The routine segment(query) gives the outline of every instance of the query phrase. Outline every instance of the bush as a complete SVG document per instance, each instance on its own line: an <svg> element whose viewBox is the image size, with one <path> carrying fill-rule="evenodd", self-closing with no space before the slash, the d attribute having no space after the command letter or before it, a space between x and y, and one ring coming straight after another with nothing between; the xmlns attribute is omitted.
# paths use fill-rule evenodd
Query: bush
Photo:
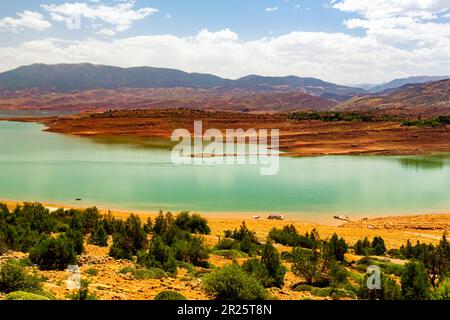
<svg viewBox="0 0 450 320"><path fill-rule="evenodd" d="M263 286L267 288L273 287L277 287L281 288L284 284L284 277L286 272L286 268L281 264L281 260L279 255L277 251L273 246L269 239L265 245L262 254L261 259L253 259L246 261L242 267L245 271L251 274L260 281Z"/></svg>
<svg viewBox="0 0 450 320"><path fill-rule="evenodd" d="M229 250L214 250L212 253L215 255L222 256L228 259L234 260L233 259L245 258L249 257L247 256L249 255L239 250L231 249Z"/></svg>
<svg viewBox="0 0 450 320"><path fill-rule="evenodd" d="M367 283L368 275L366 274L360 284L358 292L358 298L365 300L399 300L402 298L401 289L395 280L388 276L382 273L380 281L381 289L369 289Z"/></svg>
<svg viewBox="0 0 450 320"><path fill-rule="evenodd" d="M298 292L308 292L312 291L314 287L310 285L300 285L296 286L294 290Z"/></svg>
<svg viewBox="0 0 450 320"><path fill-rule="evenodd" d="M0 268L0 292L7 293L18 291L23 291L39 293L42 289L42 280L36 276L27 272L26 268L22 265L20 261L16 260L10 260L3 264Z"/></svg>
<svg viewBox="0 0 450 320"><path fill-rule="evenodd" d="M183 231L187 231L191 233L210 234L210 228L206 219L197 214L190 215L189 212L182 212L175 218L175 225Z"/></svg>
<svg viewBox="0 0 450 320"><path fill-rule="evenodd" d="M155 300L170 300L174 301L177 300L187 300L187 298L181 294L175 291L166 290L157 294L157 295L155 298Z"/></svg>
<svg viewBox="0 0 450 320"><path fill-rule="evenodd" d="M89 241L89 243L100 247L107 247L108 245L108 235L102 223L97 223L94 227L91 234Z"/></svg>
<svg viewBox="0 0 450 320"><path fill-rule="evenodd" d="M301 248L297 248L293 250L294 260L292 267L292 272L296 275L301 277L305 279L308 284L312 284L317 280L318 276L318 258L317 254L312 251L308 249Z"/></svg>
<svg viewBox="0 0 450 320"><path fill-rule="evenodd" d="M177 270L177 265L174 252L171 247L167 246L162 240L159 236L154 236L151 243L150 248L148 252L141 251L138 255L138 262L139 264L148 268L156 267L172 274L176 274Z"/></svg>
<svg viewBox="0 0 450 320"><path fill-rule="evenodd" d="M114 234L113 241L109 254L114 258L119 259L127 259L131 260L133 256L137 254L141 250L145 250L148 244L147 235L142 226L141 221L139 217L135 215L130 215L127 220L124 226Z"/></svg>
<svg viewBox="0 0 450 320"><path fill-rule="evenodd" d="M94 268L90 268L85 272L90 276L97 276L98 274L98 270Z"/></svg>
<svg viewBox="0 0 450 320"><path fill-rule="evenodd" d="M430 290L431 284L429 280L427 271L424 266L421 262L408 262L404 267L404 271L401 277L401 285L403 298L407 300L427 300L430 296Z"/></svg>
<svg viewBox="0 0 450 320"><path fill-rule="evenodd" d="M225 238L218 243L215 248L219 250L225 250L236 249L239 247L239 243L233 239Z"/></svg>
<svg viewBox="0 0 450 320"><path fill-rule="evenodd" d="M206 292L212 295L217 300L263 300L267 298L267 294L263 286L252 276L247 273L237 264L233 264L223 268L215 270L209 274L203 277L203 284Z"/></svg>
<svg viewBox="0 0 450 320"><path fill-rule="evenodd" d="M13 300L24 300L28 301L37 300L50 300L48 297L32 293L28 292L18 291L14 292L12 292L6 295L4 299L4 300L8 300L12 301Z"/></svg>
<svg viewBox="0 0 450 320"><path fill-rule="evenodd" d="M137 280L155 279L159 279L167 277L167 275L164 271L164 270L156 268L139 268L125 267L121 269L120 269L118 273L120 274L124 274L131 273L132 277Z"/></svg>
<svg viewBox="0 0 450 320"><path fill-rule="evenodd" d="M384 254L386 251L385 243L383 239L382 238L378 236L379 237L374 237L373 241L372 242L372 254L379 256L384 255Z"/></svg>
<svg viewBox="0 0 450 320"><path fill-rule="evenodd" d="M432 296L434 300L450 300L450 279L446 278L448 279L443 280L435 290Z"/></svg>
<svg viewBox="0 0 450 320"><path fill-rule="evenodd" d="M65 270L70 265L75 265L77 262L77 256L72 242L65 237L60 237L55 239L47 237L36 245L30 252L29 258L31 262L37 265L44 270Z"/></svg>
<svg viewBox="0 0 450 320"><path fill-rule="evenodd" d="M343 238L339 238L335 232L328 243L328 249L333 256L337 261L344 261L344 257L348 250L348 246Z"/></svg>
<svg viewBox="0 0 450 320"><path fill-rule="evenodd" d="M69 229L66 233L66 237L71 240L74 246L74 249L77 254L81 254L84 250L84 231L82 221L79 215L77 215L72 218L69 228Z"/></svg>
<svg viewBox="0 0 450 320"><path fill-rule="evenodd" d="M190 237L185 240L179 240L175 242L172 246L175 252L175 257L177 260L191 263L195 266L208 267L209 250L205 247L204 243L204 239L200 237Z"/></svg>
<svg viewBox="0 0 450 320"><path fill-rule="evenodd" d="M334 289L330 296L333 300L339 300L343 298L351 299L355 300L357 299L357 295L352 291L343 289Z"/></svg>

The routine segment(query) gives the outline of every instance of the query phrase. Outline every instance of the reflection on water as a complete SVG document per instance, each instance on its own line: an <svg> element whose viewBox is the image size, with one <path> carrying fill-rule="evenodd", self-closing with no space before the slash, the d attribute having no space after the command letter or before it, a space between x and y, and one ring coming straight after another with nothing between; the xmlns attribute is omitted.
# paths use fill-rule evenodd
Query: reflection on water
<svg viewBox="0 0 450 320"><path fill-rule="evenodd" d="M418 170L432 170L441 169L445 166L450 165L450 155L446 154L441 154L443 155L438 155L418 157L407 157L399 158L398 160L402 167L415 169Z"/></svg>
<svg viewBox="0 0 450 320"><path fill-rule="evenodd" d="M105 146L116 147L128 147L133 149L140 150L159 149L168 150L172 148L176 143L175 143L168 139L162 138L150 138L140 137L118 136L105 136L103 137L90 137L88 138L91 142Z"/></svg>

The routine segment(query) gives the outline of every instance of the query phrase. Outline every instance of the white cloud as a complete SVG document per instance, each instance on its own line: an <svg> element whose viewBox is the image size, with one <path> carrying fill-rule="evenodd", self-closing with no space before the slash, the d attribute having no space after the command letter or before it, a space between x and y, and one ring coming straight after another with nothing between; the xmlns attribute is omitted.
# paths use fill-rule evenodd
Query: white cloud
<svg viewBox="0 0 450 320"><path fill-rule="evenodd" d="M269 7L264 10L267 12L273 12L278 10L278 6L274 6L276 7Z"/></svg>
<svg viewBox="0 0 450 320"><path fill-rule="evenodd" d="M192 72L205 72L231 78L252 74L275 75L281 76L293 74L303 76L311 76L339 83L381 82L397 77L422 74L450 74L450 39L442 39L439 45L432 47L420 47L413 50L380 43L370 37L357 37L340 33L310 32L293 32L281 36L251 41L243 41L231 30L226 29L216 32L202 30L197 35L189 37L180 37L168 35L141 36L105 41L91 39L82 41L65 41L54 39L24 42L18 47L5 47L0 49L0 70L6 70L22 65L36 62L49 63L74 63L87 62L123 66L150 66L176 68Z"/></svg>
<svg viewBox="0 0 450 320"><path fill-rule="evenodd" d="M21 13L17 13L18 18L6 17L0 20L0 31L7 31L18 32L24 29L32 29L38 31L42 31L51 27L51 24L43 18L43 17L40 13L29 11L28 10Z"/></svg>
<svg viewBox="0 0 450 320"><path fill-rule="evenodd" d="M42 5L41 7L49 13L54 21L63 22L70 22L79 17L92 20L98 20L111 25L112 26L104 29L100 33L104 35L113 35L118 32L122 32L130 28L133 22L141 20L158 12L158 9L147 7L136 9L134 9L134 1L128 0L111 6L100 4L94 4L90 5L86 3L79 2L73 3L66 3L58 5L53 4L49 5Z"/></svg>
<svg viewBox="0 0 450 320"><path fill-rule="evenodd" d="M158 35L145 35L120 39L101 40L91 39L72 41L53 39L23 42L19 47L0 47L0 72L22 65L36 62L49 63L70 63L87 62L123 66L150 66L176 68L193 72L204 72L234 78L250 74L311 76L338 83L378 83L396 78L414 75L450 75L450 21L438 18L449 14L450 0L341 0L329 2L329 6L341 11L354 13L355 17L345 21L345 26L350 29L363 29L363 35L326 32L295 32L253 40L241 40L237 34L228 28L214 32L204 29L193 35L184 37L164 34ZM95 5L54 10L52 18L57 19L59 14L63 20L73 12L80 12L97 24L95 29L99 34L109 36L116 34L146 13L123 15L127 17L123 24L117 11L101 10ZM130 5L131 1L125 1L124 12L137 12Z"/></svg>

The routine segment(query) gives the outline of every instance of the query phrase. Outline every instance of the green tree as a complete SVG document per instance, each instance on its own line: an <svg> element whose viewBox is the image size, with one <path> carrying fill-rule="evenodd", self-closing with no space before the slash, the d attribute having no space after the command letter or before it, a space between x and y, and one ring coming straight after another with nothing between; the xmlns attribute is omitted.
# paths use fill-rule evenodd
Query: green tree
<svg viewBox="0 0 450 320"><path fill-rule="evenodd" d="M65 237L54 238L46 237L31 249L29 256L30 261L34 263L44 270L64 270L70 265L76 264L77 258L75 250L72 241Z"/></svg>
<svg viewBox="0 0 450 320"><path fill-rule="evenodd" d="M334 233L327 245L328 245L330 252L337 261L344 261L344 257L348 250L348 246L345 241L344 238L339 238L336 233Z"/></svg>
<svg viewBox="0 0 450 320"><path fill-rule="evenodd" d="M91 235L88 243L101 247L107 247L108 245L108 234L105 229L103 223L99 222L93 227Z"/></svg>
<svg viewBox="0 0 450 320"><path fill-rule="evenodd" d="M232 264L220 269L215 270L209 274L205 275L202 282L205 289L215 300L236 300L240 301L257 300L263 300L267 298L267 293L262 285L254 277L242 270L240 266L236 264Z"/></svg>
<svg viewBox="0 0 450 320"><path fill-rule="evenodd" d="M379 256L384 255L384 254L386 251L385 243L383 239L379 236L375 236L372 242L371 248L372 246L371 253L372 254Z"/></svg>
<svg viewBox="0 0 450 320"><path fill-rule="evenodd" d="M431 284L429 280L427 271L424 266L421 262L409 262L404 266L404 270L401 279L401 285L403 298L407 300L427 300L430 296L430 290Z"/></svg>

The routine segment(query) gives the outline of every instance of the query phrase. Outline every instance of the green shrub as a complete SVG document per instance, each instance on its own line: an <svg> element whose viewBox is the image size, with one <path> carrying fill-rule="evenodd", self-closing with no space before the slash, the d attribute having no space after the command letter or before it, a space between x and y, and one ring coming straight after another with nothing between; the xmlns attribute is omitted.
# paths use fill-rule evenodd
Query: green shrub
<svg viewBox="0 0 450 320"><path fill-rule="evenodd" d="M372 242L372 244L366 236L363 240L358 240L354 247L355 254L368 256L369 255L375 255L380 256L385 254L386 250L385 244L384 240L381 237L378 236L374 237Z"/></svg>
<svg viewBox="0 0 450 320"><path fill-rule="evenodd" d="M137 254L140 251L146 249L148 244L147 235L142 226L141 221L139 217L135 215L130 215L125 223L125 225L115 232L113 239L113 243L110 249L109 255L117 259L127 259L131 260L133 256Z"/></svg>
<svg viewBox="0 0 450 320"><path fill-rule="evenodd" d="M34 292L39 293L42 289L42 279L33 274L30 274L22 264L19 260L10 260L0 266L0 292L7 293L17 291L21 291Z"/></svg>
<svg viewBox="0 0 450 320"><path fill-rule="evenodd" d="M211 230L206 219L197 214L190 215L189 212L181 212L176 218L174 222L177 227L182 230L192 233L209 234Z"/></svg>
<svg viewBox="0 0 450 320"><path fill-rule="evenodd" d="M62 270L66 269L70 265L75 265L77 261L77 258L73 243L65 237L60 237L55 239L47 237L36 245L30 252L29 258L31 262L37 265L44 270Z"/></svg>
<svg viewBox="0 0 450 320"><path fill-rule="evenodd" d="M247 258L248 256L249 255L239 250L231 249L229 250L213 250L212 254L213 253L215 255L222 256L228 259L232 259L230 260L241 258Z"/></svg>
<svg viewBox="0 0 450 320"><path fill-rule="evenodd" d="M177 270L177 265L175 257L174 250L170 247L164 243L160 237L155 235L152 240L149 251L146 252L144 251L139 252L138 257L138 263L143 266L150 268L155 267L161 269L170 273L171 274L176 274Z"/></svg>
<svg viewBox="0 0 450 320"><path fill-rule="evenodd" d="M84 230L81 218L78 214L72 218L69 228L66 233L66 237L71 240L72 244L73 242L74 249L77 254L82 254L84 250Z"/></svg>
<svg viewBox="0 0 450 320"><path fill-rule="evenodd" d="M89 241L89 243L100 247L107 247L108 245L108 234L105 229L103 223L100 223L100 222L94 225Z"/></svg>
<svg viewBox="0 0 450 320"><path fill-rule="evenodd" d="M434 291L432 295L432 298L435 300L450 300L450 279L448 278L446 279L444 279Z"/></svg>
<svg viewBox="0 0 450 320"><path fill-rule="evenodd" d="M239 247L239 243L236 240L232 239L226 238L222 240L215 246L215 249L222 250L227 250L236 249Z"/></svg>
<svg viewBox="0 0 450 320"><path fill-rule="evenodd" d="M314 287L310 285L299 285L297 286L296 286L294 290L298 292L308 292L312 291L312 290Z"/></svg>
<svg viewBox="0 0 450 320"><path fill-rule="evenodd" d="M333 300L338 300L344 298L352 299L355 300L357 299L357 295L352 291L343 289L334 289L330 296Z"/></svg>
<svg viewBox="0 0 450 320"><path fill-rule="evenodd" d="M189 236L188 239L178 240L172 244L172 248L174 249L175 253L175 257L177 260L192 263L194 266L207 267L209 266L207 261L209 257L209 251L204 244L204 239L201 237L193 237Z"/></svg>
<svg viewBox="0 0 450 320"><path fill-rule="evenodd" d="M170 300L174 301L179 300L187 300L187 298L180 293L176 292L177 291L166 290L157 294L157 295L155 298L155 300Z"/></svg>
<svg viewBox="0 0 450 320"><path fill-rule="evenodd" d="M165 273L164 270L156 268L139 268L125 267L121 269L120 269L118 273L120 274L124 274L131 273L132 277L137 280L155 279L159 279L167 277L166 271Z"/></svg>
<svg viewBox="0 0 450 320"><path fill-rule="evenodd" d="M311 290L311 294L318 297L325 297L330 296L333 290L332 288L319 288L315 287Z"/></svg>
<svg viewBox="0 0 450 320"><path fill-rule="evenodd" d="M430 281L428 277L428 273L424 266L422 262L409 262L404 266L404 270L401 279L401 285L403 298L407 300L425 300L430 297L431 285Z"/></svg>
<svg viewBox="0 0 450 320"><path fill-rule="evenodd" d="M24 300L28 301L37 300L50 300L48 297L32 293L29 292L17 291L16 292L12 292L8 294L4 297L4 300Z"/></svg>
<svg viewBox="0 0 450 320"><path fill-rule="evenodd" d="M206 292L212 295L217 300L263 300L267 298L267 294L263 286L252 276L247 273L237 264L233 264L220 269L217 269L203 277L203 284Z"/></svg>
<svg viewBox="0 0 450 320"><path fill-rule="evenodd" d="M401 289L395 280L388 276L382 273L381 276L380 283L381 289L369 289L367 283L368 277L367 273L360 282L360 286L358 292L358 298L365 300L399 300L402 298Z"/></svg>
<svg viewBox="0 0 450 320"><path fill-rule="evenodd" d="M344 261L344 257L348 250L348 246L345 241L344 238L339 238L336 233L334 233L327 245L328 245L328 249L334 258L338 261Z"/></svg>
<svg viewBox="0 0 450 320"><path fill-rule="evenodd" d="M90 276L97 276L98 272L98 270L94 268L90 268L85 272Z"/></svg>

